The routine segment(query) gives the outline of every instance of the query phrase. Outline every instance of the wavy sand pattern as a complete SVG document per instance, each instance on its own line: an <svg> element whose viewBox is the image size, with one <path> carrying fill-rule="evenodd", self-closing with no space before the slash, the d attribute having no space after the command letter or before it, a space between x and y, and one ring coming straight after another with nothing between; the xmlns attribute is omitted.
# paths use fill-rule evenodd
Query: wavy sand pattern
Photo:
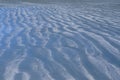
<svg viewBox="0 0 120 80"><path fill-rule="evenodd" d="M73 6L68 5L64 6L52 5L30 5L28 6L23 5L19 6L15 6L9 7L4 6L0 7L0 80L119 80L120 78L120 18L119 13L120 15L120 10L116 8L114 4L111 8L108 4L106 7L100 6L90 6L92 5L84 6Z"/></svg>

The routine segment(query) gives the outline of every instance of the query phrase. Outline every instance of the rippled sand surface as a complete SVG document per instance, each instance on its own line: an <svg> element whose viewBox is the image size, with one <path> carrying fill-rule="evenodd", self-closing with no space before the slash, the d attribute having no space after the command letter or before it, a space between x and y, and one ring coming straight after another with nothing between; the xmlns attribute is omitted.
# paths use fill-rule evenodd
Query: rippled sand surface
<svg viewBox="0 0 120 80"><path fill-rule="evenodd" d="M75 4L65 4L67 5L59 4L60 5L54 4L30 4L24 5L26 4L22 4L17 6L13 6L9 5L9 6L4 5L0 6L0 80L119 80L120 78L120 12L119 8L120 8L119 4L107 4L95 5L87 4L89 5Z"/></svg>

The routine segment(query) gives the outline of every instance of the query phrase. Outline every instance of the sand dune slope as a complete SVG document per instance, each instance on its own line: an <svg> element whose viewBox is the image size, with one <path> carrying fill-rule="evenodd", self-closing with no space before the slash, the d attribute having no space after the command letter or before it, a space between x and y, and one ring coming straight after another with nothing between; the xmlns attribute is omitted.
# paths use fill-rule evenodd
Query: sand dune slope
<svg viewBox="0 0 120 80"><path fill-rule="evenodd" d="M120 11L115 7L118 5L114 5L103 7L106 5L96 5L93 6L89 5L79 6L75 6L62 5L64 6L57 5L53 5L47 4L49 5L32 5L24 6L26 5L8 7L4 6L0 7L0 80L119 80L120 78L120 15L119 17Z"/></svg>

